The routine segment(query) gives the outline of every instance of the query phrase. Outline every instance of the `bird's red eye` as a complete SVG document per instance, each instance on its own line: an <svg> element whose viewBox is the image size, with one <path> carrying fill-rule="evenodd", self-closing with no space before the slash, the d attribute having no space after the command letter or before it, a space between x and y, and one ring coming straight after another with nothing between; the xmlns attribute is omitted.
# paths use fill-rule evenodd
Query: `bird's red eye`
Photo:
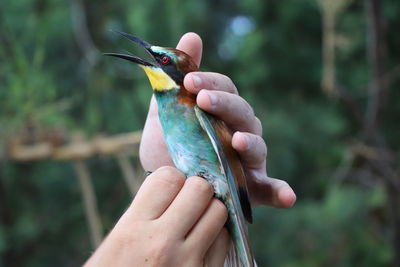
<svg viewBox="0 0 400 267"><path fill-rule="evenodd" d="M170 62L170 58L167 56L163 56L161 62L164 64L168 64Z"/></svg>

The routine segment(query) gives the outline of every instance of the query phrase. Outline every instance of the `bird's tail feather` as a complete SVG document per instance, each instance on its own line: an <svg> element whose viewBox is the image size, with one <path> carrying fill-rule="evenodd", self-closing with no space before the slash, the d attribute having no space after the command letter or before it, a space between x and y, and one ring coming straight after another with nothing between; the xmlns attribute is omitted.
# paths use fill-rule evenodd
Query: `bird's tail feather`
<svg viewBox="0 0 400 267"><path fill-rule="evenodd" d="M244 266L242 262L241 261L239 254L238 254L234 245L232 241L230 248L230 249L224 262L224 267L246 267L248 266ZM254 267L257 267L255 260L254 261Z"/></svg>
<svg viewBox="0 0 400 267"><path fill-rule="evenodd" d="M243 265L238 254L237 254L235 246L232 244L226 258L224 263L224 267L243 267Z"/></svg>

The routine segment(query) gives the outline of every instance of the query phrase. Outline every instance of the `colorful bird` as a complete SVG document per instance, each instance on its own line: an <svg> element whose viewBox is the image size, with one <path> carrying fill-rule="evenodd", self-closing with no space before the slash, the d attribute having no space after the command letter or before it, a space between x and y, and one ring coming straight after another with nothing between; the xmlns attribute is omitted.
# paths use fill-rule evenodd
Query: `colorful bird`
<svg viewBox="0 0 400 267"><path fill-rule="evenodd" d="M228 210L228 220L227 225L234 244L227 258L228 266L254 266L255 264L248 237L246 220L252 223L252 213L243 169L237 154L231 146L231 134L224 122L217 119L200 109L196 104L196 96L185 89L183 83L184 77L188 72L198 71L198 67L189 55L177 49L154 46L130 34L115 31L132 41L144 47L154 59L154 63L149 62L135 56L115 53L106 53L105 55L117 57L136 63L144 70L150 81L157 102L160 122L162 127L164 138L170 155L177 168L187 176L201 176L213 185L215 196L225 204Z"/></svg>

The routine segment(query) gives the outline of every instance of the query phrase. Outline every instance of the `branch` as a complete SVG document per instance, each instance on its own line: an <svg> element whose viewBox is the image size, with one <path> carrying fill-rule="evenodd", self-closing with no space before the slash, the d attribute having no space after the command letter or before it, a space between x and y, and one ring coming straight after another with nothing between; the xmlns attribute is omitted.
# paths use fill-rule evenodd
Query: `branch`
<svg viewBox="0 0 400 267"><path fill-rule="evenodd" d="M391 167L391 163L395 162L389 150L385 149L383 146L377 147L373 147L363 143L356 143L350 147L350 151L356 156L366 159L369 164L379 175L384 180L393 187L395 191L400 192L400 182L399 175L395 168Z"/></svg>
<svg viewBox="0 0 400 267"><path fill-rule="evenodd" d="M116 155L116 159L119 166L122 171L122 174L125 182L130 191L131 195L134 196L137 192L138 191L142 181L141 177L139 175L135 175L135 170L133 165L129 160L129 156L125 153L119 153Z"/></svg>
<svg viewBox="0 0 400 267"><path fill-rule="evenodd" d="M342 100L346 108L347 108L354 119L354 120L358 122L361 127L364 125L364 118L362 109L360 105L346 87L342 84L336 81L335 86L338 97Z"/></svg>
<svg viewBox="0 0 400 267"><path fill-rule="evenodd" d="M103 238L102 229L102 225L97 206L96 202L96 196L94 190L87 167L83 161L75 161L74 166L78 179L84 204L84 209L90 231L90 235L93 248L97 248L100 244Z"/></svg>
<svg viewBox="0 0 400 267"><path fill-rule="evenodd" d="M92 140L86 141L81 137L75 138L69 143L62 146L58 146L47 140L27 145L23 144L21 138L15 138L9 141L7 154L8 158L18 161L31 161L48 159L55 160L75 160L84 159L98 155L105 155L107 156L117 154L122 152L126 153L137 154L139 144L141 137L141 131L136 132L121 134L109 137L97 137Z"/></svg>
<svg viewBox="0 0 400 267"><path fill-rule="evenodd" d="M367 20L368 28L367 26L368 36L368 58L372 73L372 79L369 87L367 108L365 122L365 128L367 136L369 132L377 126L379 118L379 114L382 106L386 89L383 81L385 49L384 42L384 34L381 0L367 0Z"/></svg>
<svg viewBox="0 0 400 267"><path fill-rule="evenodd" d="M85 9L84 5L81 0L70 0L71 8L71 20L73 33L78 46L88 62L92 66L96 64L100 53L94 44L89 31L86 20L87 18Z"/></svg>

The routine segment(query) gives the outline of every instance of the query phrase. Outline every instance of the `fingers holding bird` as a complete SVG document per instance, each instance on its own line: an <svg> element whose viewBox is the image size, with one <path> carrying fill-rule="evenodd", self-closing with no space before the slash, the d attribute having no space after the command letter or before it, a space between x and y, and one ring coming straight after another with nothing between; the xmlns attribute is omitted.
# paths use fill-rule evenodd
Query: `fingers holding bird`
<svg viewBox="0 0 400 267"><path fill-rule="evenodd" d="M296 196L294 192L288 184L281 180L267 177L266 166L267 147L262 137L262 125L260 120L256 117L252 108L243 98L238 95L238 90L230 78L222 74L209 72L193 72L186 76L184 82L185 88L194 94L198 94L197 99L198 106L204 110L216 116L227 123L230 127L235 132L232 139L232 146L238 152L246 172L248 179L247 180L253 206L260 205L269 205L282 208L287 208L292 206L296 200Z"/></svg>
<svg viewBox="0 0 400 267"><path fill-rule="evenodd" d="M197 94L201 89L205 89L215 91L222 91L235 94L238 94L238 90L232 81L228 76L218 73L212 72L193 72L188 74L185 78L184 83L185 88L191 92Z"/></svg>
<svg viewBox="0 0 400 267"><path fill-rule="evenodd" d="M171 204L180 191L185 182L185 175L176 169L171 167L162 167L154 172L146 178L136 196L129 209L133 211L126 214L142 220L153 220L159 218Z"/></svg>
<svg viewBox="0 0 400 267"><path fill-rule="evenodd" d="M212 187L205 179L198 177L191 177L187 178L177 169L170 167L162 167L155 171L147 177L137 194L131 205L121 218L97 251L90 259L85 266L199 266L222 266L230 245L229 235L224 226L228 216L227 209L223 203L213 197Z"/></svg>
<svg viewBox="0 0 400 267"><path fill-rule="evenodd" d="M191 229L207 208L213 196L213 191L212 187L205 179L198 177L189 177L186 181L181 190L169 207L159 219L170 225L175 225L175 227L170 231L175 233L174 234L183 238ZM191 202L191 205L186 204ZM181 216L176 216L178 214Z"/></svg>
<svg viewBox="0 0 400 267"><path fill-rule="evenodd" d="M222 229L214 242L207 252L205 257L205 261L204 266L223 266L225 258L230 248L231 244L231 239L228 232L226 228L222 228Z"/></svg>
<svg viewBox="0 0 400 267"><path fill-rule="evenodd" d="M238 95L226 92L219 91L201 90L197 97L197 103L200 108L214 115L229 125L232 130L237 131L241 131L253 133L258 135L262 135L262 127L260 121L255 116L252 108L243 98Z"/></svg>
<svg viewBox="0 0 400 267"><path fill-rule="evenodd" d="M261 136L249 133L237 132L233 135L232 144L233 148L238 152L248 177L250 177L247 182L251 197L253 206L262 205L268 205L283 208L288 208L294 205L296 199L296 195L288 183L282 180L271 178L267 176L266 169L266 163L267 147Z"/></svg>
<svg viewBox="0 0 400 267"><path fill-rule="evenodd" d="M238 95L238 91L231 79L227 76L219 73L209 72L194 72L187 74L184 80L184 85L187 90L197 95L197 104L204 110L218 117L230 125L233 130L245 131L260 135L262 134L262 126L260 120L255 116L252 107L243 98Z"/></svg>
<svg viewBox="0 0 400 267"><path fill-rule="evenodd" d="M266 176L265 172L255 169L253 170L248 170L247 173L254 179L250 179L248 186L252 196L252 206L264 205L273 206L279 208L289 208L293 206L296 201L296 195L293 190L288 183L282 180L268 177Z"/></svg>
<svg viewBox="0 0 400 267"><path fill-rule="evenodd" d="M267 147L264 140L261 136L255 134L244 132L235 132L232 139L232 145L234 149L238 152L242 162L243 166L247 169L258 169L262 170L266 173L266 165Z"/></svg>
<svg viewBox="0 0 400 267"><path fill-rule="evenodd" d="M253 202L252 205L269 205L282 208L287 208L292 206L296 199L296 195L287 182L281 180L268 177L266 171L266 165L267 147L262 137L254 134L242 132L237 132L233 135L232 142L233 148L238 152L248 176L252 177L248 183L251 193Z"/></svg>
<svg viewBox="0 0 400 267"><path fill-rule="evenodd" d="M221 201L214 198L210 201L206 210L201 217L192 228L186 237L186 241L193 249L197 249L203 251L199 254L204 254L210 247L212 245L224 226L227 220L228 216L228 212L226 207Z"/></svg>

